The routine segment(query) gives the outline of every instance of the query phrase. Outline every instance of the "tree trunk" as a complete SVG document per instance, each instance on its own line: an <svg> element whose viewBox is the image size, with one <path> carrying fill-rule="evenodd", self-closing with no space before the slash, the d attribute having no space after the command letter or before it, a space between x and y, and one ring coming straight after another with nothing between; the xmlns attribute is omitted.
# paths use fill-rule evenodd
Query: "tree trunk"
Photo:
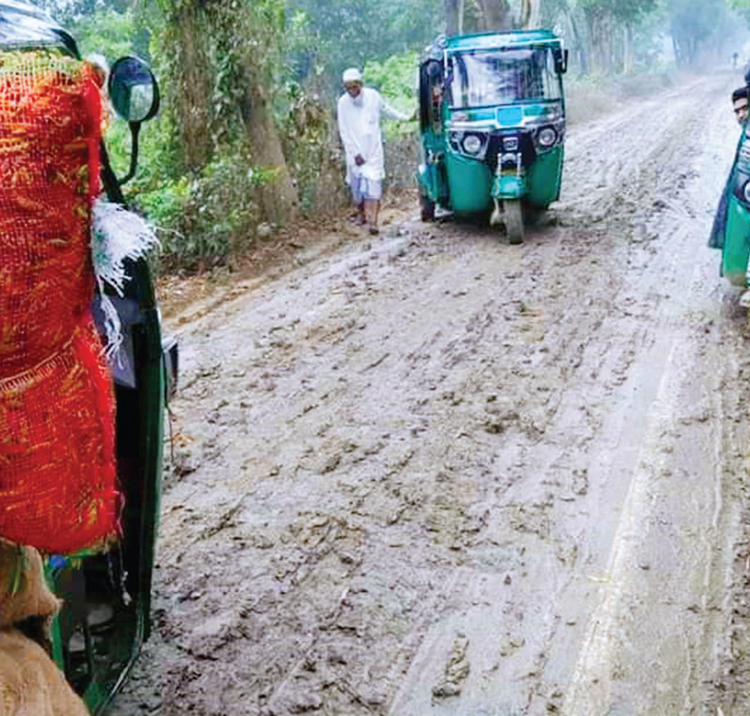
<svg viewBox="0 0 750 716"><path fill-rule="evenodd" d="M246 73L249 84L244 90L241 106L250 144L253 165L266 174L266 179L260 186L258 195L264 219L272 224L283 225L296 218L298 198L287 165L282 146L273 115L273 102L269 92L263 85L260 78L251 66Z"/></svg>
<svg viewBox="0 0 750 716"><path fill-rule="evenodd" d="M504 31L513 29L513 21L511 9L508 0L476 0L480 11L480 28L487 31Z"/></svg>
<svg viewBox="0 0 750 716"><path fill-rule="evenodd" d="M588 75L590 71L590 59L589 50L590 48L585 28L586 24L586 20L581 11L574 11L568 8L565 12L565 18L570 31L571 54L572 58L571 69L575 68L583 75Z"/></svg>
<svg viewBox="0 0 750 716"><path fill-rule="evenodd" d="M459 0L444 0L446 17L446 34L450 36L458 34L459 30Z"/></svg>
<svg viewBox="0 0 750 716"><path fill-rule="evenodd" d="M601 7L587 7L585 11L588 27L588 32L591 51L591 68L594 73L605 74L610 73L612 62L612 46L611 42L612 18L609 10Z"/></svg>
<svg viewBox="0 0 750 716"><path fill-rule="evenodd" d="M196 171L204 167L210 159L209 117L208 112L209 102L208 59L203 40L206 36L205 18L201 9L194 5L186 4L178 11L170 23L173 41L178 60L175 64L177 71L177 82L174 94L174 101L183 151L183 162L185 169Z"/></svg>
<svg viewBox="0 0 750 716"><path fill-rule="evenodd" d="M681 47L676 35L673 31L672 38L672 45L675 57L676 64L679 66L683 66Z"/></svg>
<svg viewBox="0 0 750 716"><path fill-rule="evenodd" d="M624 58L623 67L624 74L632 74L634 71L635 58L634 57L634 33L632 25L629 24L625 26L623 32Z"/></svg>
<svg viewBox="0 0 750 716"><path fill-rule="evenodd" d="M542 13L541 0L522 0L520 27L525 30L537 29L541 27L541 17Z"/></svg>

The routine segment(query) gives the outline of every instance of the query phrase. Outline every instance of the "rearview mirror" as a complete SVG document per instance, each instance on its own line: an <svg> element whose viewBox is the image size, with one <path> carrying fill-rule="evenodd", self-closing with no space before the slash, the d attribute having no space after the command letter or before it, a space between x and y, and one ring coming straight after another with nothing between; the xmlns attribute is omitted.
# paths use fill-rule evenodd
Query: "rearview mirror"
<svg viewBox="0 0 750 716"><path fill-rule="evenodd" d="M563 74L567 72L568 64L569 51L566 49L555 49L553 52L554 59L555 69L558 74Z"/></svg>
<svg viewBox="0 0 750 716"><path fill-rule="evenodd" d="M157 81L147 63L134 56L119 58L112 67L108 84L109 95L113 106L118 115L129 122L143 122L154 117L158 110L160 102L160 98Z"/></svg>

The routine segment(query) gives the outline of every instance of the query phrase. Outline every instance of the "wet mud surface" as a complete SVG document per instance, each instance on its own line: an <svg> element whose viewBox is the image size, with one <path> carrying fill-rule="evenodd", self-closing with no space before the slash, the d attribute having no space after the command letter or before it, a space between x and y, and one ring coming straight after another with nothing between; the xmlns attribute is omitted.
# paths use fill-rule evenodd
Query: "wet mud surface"
<svg viewBox="0 0 750 716"><path fill-rule="evenodd" d="M718 275L718 255L704 246L738 133L728 101L733 78L719 75L690 81L670 94L623 108L570 132L563 199L518 247L506 245L496 231L445 220L428 226L406 217L376 238L357 237L333 252L302 249L290 270L179 326L183 367L179 396L173 404L176 466L165 482L154 604L154 632L113 715L285 716L289 714L442 716L750 714L750 493L746 475L750 364L745 312Z"/></svg>

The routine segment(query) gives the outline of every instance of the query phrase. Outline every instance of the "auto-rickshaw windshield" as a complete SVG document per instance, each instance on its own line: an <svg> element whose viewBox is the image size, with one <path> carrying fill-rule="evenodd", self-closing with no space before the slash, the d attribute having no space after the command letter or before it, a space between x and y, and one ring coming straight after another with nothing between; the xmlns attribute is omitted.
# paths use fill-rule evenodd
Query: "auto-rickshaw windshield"
<svg viewBox="0 0 750 716"><path fill-rule="evenodd" d="M447 83L451 104L455 108L483 107L535 101L557 100L563 98L560 77L555 71L554 57L550 48L536 49L500 49L457 52L449 56Z"/></svg>

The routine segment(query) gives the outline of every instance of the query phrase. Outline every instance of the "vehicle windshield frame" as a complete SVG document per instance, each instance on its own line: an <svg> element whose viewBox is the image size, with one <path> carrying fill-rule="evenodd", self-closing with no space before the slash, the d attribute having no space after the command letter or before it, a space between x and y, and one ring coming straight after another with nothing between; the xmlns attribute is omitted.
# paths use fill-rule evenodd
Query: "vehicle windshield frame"
<svg viewBox="0 0 750 716"><path fill-rule="evenodd" d="M560 73L555 68L553 50L549 45L533 45L520 47L468 49L453 50L446 55L446 85L451 110L480 109L490 107L505 107L523 104L539 104L564 100ZM471 85L480 85L481 90ZM495 78L495 82L490 82L489 78Z"/></svg>

